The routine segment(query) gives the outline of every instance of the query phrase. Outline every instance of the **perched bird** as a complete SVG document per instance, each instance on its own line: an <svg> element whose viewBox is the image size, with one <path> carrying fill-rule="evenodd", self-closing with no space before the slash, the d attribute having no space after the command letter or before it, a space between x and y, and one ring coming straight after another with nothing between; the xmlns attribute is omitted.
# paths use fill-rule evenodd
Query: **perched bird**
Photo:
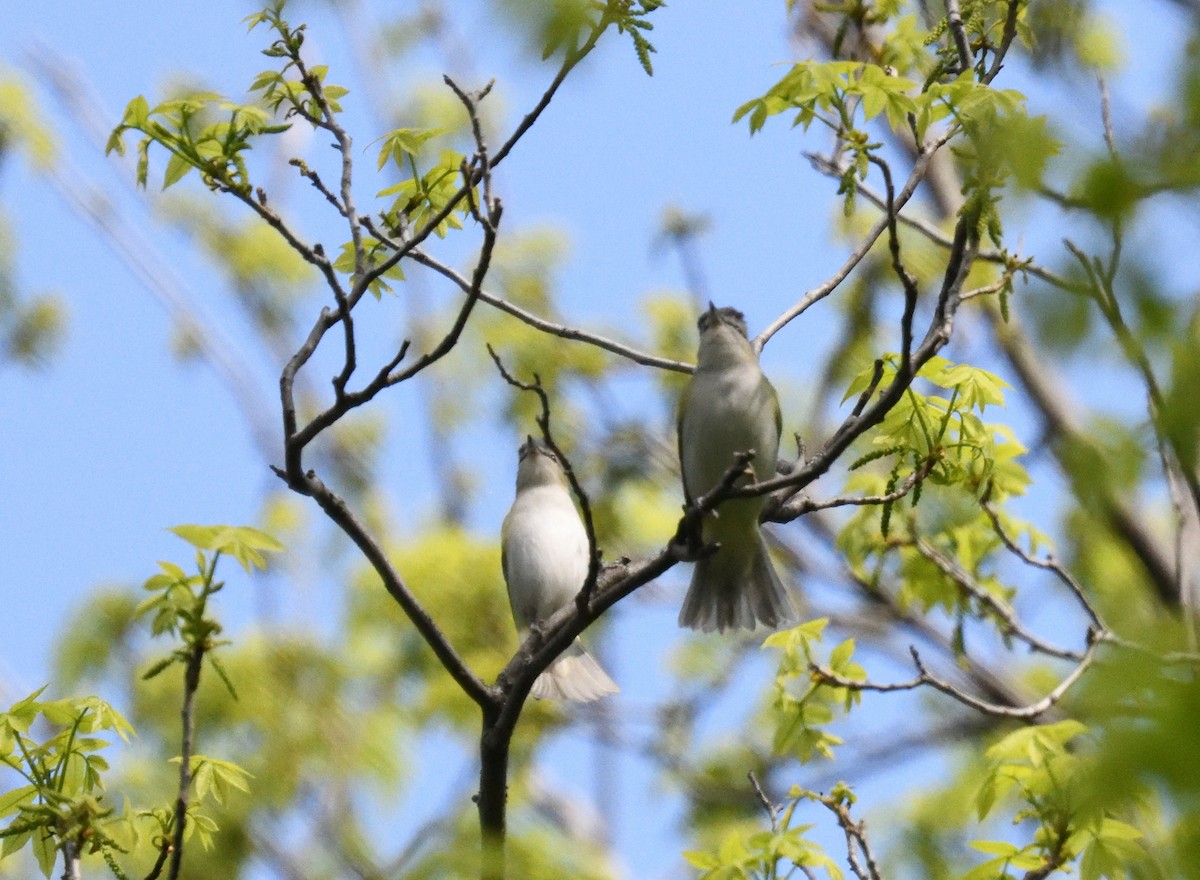
<svg viewBox="0 0 1200 880"><path fill-rule="evenodd" d="M776 392L762 372L755 352L748 338L743 314L731 307L717 308L711 304L698 320L700 335L697 367L681 397L678 418L678 441L685 495L690 503L714 489L734 462L735 453L753 450L753 481L762 481L774 476L781 428L781 415ZM679 626L710 632L736 628L754 629L758 623L773 629L797 621L795 609L769 558L758 520L766 499L762 497L727 499L703 518L702 537L705 543L718 543L718 550L697 560L691 583L679 615ZM749 475L738 480L739 484L750 482Z"/></svg>
<svg viewBox="0 0 1200 880"><path fill-rule="evenodd" d="M515 499L502 525L502 566L515 622L523 642L532 624L545 619L575 599L587 578L589 546L586 531L573 502L566 476L556 455L529 436L519 451ZM576 639L532 685L533 696L586 702L618 692L619 688Z"/></svg>

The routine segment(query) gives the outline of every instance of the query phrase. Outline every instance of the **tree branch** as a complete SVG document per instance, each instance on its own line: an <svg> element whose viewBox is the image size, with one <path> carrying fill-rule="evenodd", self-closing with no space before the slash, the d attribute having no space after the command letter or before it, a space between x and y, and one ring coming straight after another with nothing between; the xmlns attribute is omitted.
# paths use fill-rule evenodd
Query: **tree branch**
<svg viewBox="0 0 1200 880"><path fill-rule="evenodd" d="M1030 631L1021 623L1012 607L988 591L955 561L944 554L924 538L918 538L913 545L920 555L929 560L958 586L962 592L974 599L992 613L998 619L1003 635L1014 637L1025 643L1033 650L1051 656L1078 662L1083 658L1081 653L1056 646L1043 640Z"/></svg>
<svg viewBox="0 0 1200 880"><path fill-rule="evenodd" d="M384 587L397 602L446 670L472 700L485 709L497 702L497 693L481 681L453 648L432 618L392 566L387 554L350 510L346 502L326 486L312 470L301 476L299 485L293 485L292 476L277 467L274 472L295 491L313 497L325 513L355 544L382 580Z"/></svg>
<svg viewBox="0 0 1200 880"><path fill-rule="evenodd" d="M508 384L520 390L534 393L538 397L541 411L536 420L547 447L556 455L580 507L588 543L588 572L575 602L585 606L595 589L601 561L601 552L597 545L595 529L590 502L568 458L553 438L551 427L551 411L548 395L538 375L534 373L534 381L530 383L516 379L506 368L490 344L487 344L487 351L501 375Z"/></svg>
<svg viewBox="0 0 1200 880"><path fill-rule="evenodd" d="M946 0L947 18L948 28L952 36L959 60L959 72L971 70L975 64L975 60L966 31L959 4L959 0Z"/></svg>
<svg viewBox="0 0 1200 880"><path fill-rule="evenodd" d="M863 259L891 221L889 217L883 217L873 226L851 253L841 267L823 283L805 293L798 302L780 315L752 341L757 351L761 351L772 336L814 304L829 295ZM909 200L924 177L930 162L938 150L948 142L957 130L953 128L920 149L912 170L904 186L895 198L895 212L899 210Z"/></svg>
<svg viewBox="0 0 1200 880"><path fill-rule="evenodd" d="M692 365L646 353L602 336L577 329L568 325L555 323L529 312L482 288L478 292L479 299L494 307L543 332L566 339L587 343L642 365L675 372L690 373L695 369ZM426 266L464 289L469 289L469 282L457 271L421 250L414 250L411 255L414 261Z"/></svg>
<svg viewBox="0 0 1200 880"><path fill-rule="evenodd" d="M850 815L849 806L841 799L830 796L818 796L816 799L834 814L845 835L847 847L847 859L852 871L859 880L882 880L877 864L870 848L865 829L865 820L855 823ZM860 862L858 856L861 851L863 862Z"/></svg>
<svg viewBox="0 0 1200 880"><path fill-rule="evenodd" d="M917 677L907 682L891 683L878 683L848 678L814 662L808 667L813 676L824 683L854 691L892 692L912 690L925 686L930 686L972 709L991 716L1026 721L1031 721L1053 708L1094 662L1099 646L1106 638L1092 638L1086 651L1072 670L1054 689L1041 699L1025 706L1015 707L988 702L972 695L928 671L915 648L909 649L918 673Z"/></svg>

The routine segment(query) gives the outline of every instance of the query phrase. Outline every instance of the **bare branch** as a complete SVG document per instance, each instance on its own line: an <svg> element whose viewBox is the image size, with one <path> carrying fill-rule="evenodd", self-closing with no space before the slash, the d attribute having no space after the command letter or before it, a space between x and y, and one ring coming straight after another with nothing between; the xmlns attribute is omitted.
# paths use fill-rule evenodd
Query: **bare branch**
<svg viewBox="0 0 1200 880"><path fill-rule="evenodd" d="M301 176L309 180L312 185L339 213L343 218L347 218L347 212L337 196L325 185L317 172L309 168L307 164L298 158L291 158L287 164L297 168Z"/></svg>
<svg viewBox="0 0 1200 880"><path fill-rule="evenodd" d="M609 22L603 19L593 27L586 41L579 47L569 51L559 70L533 109L526 114L510 136L497 151L491 163L491 167L497 166L511 151L524 134L530 129L548 106L559 88L573 69L594 49L600 38L609 26Z"/></svg>
<svg viewBox="0 0 1200 880"><path fill-rule="evenodd" d="M469 117L476 146L475 158L483 186L483 200L486 205L492 203L491 176L492 164L488 157L488 151L483 133L477 105L492 89L495 80L491 81L474 95L467 95L448 75L443 77L443 81L448 85L464 105ZM466 174L463 179L470 179ZM470 189L467 196L470 197Z"/></svg>
<svg viewBox="0 0 1200 880"><path fill-rule="evenodd" d="M856 403L851 414L854 416L859 416L877 389L883 374L884 362L882 358L875 358L872 377L867 386L863 391Z"/></svg>
<svg viewBox="0 0 1200 880"><path fill-rule="evenodd" d="M815 303L829 295L850 273L862 260L889 224L891 218L883 217L872 227L838 270L823 283L805 293L797 303L780 315L752 341L759 352L772 336ZM924 177L932 158L941 147L945 145L958 130L953 128L920 149L907 182L894 199L896 212L909 200Z"/></svg>
<svg viewBox="0 0 1200 880"><path fill-rule="evenodd" d="M538 397L541 411L536 420L546 444L557 457L571 488L579 504L588 542L588 569L586 578L577 597L577 603L585 606L594 592L601 562L601 552L597 545L595 530L590 501L580 482L570 461L554 439L551 429L551 410L548 395L538 375L534 374L534 381L530 383L516 379L506 368L490 344L487 344L487 351L501 375L508 384L521 390L534 393Z"/></svg>
<svg viewBox="0 0 1200 880"><path fill-rule="evenodd" d="M1018 18L1022 5L1022 0L1010 0L1001 39L1001 44L996 48L991 65L981 81L985 84L990 84L999 73L1012 43L1016 36L1016 29Z"/></svg>
<svg viewBox="0 0 1200 880"><path fill-rule="evenodd" d="M750 770L747 775L750 782L758 799L763 806L768 816L772 832L778 831L778 821L779 807L771 802L766 795L754 771Z"/></svg>
<svg viewBox="0 0 1200 880"><path fill-rule="evenodd" d="M911 492L929 475L940 459L936 456L930 456L919 468L910 474L891 492L882 495L860 496L841 496L821 501L814 501L802 495L780 506L777 510L773 509L764 512L764 517L770 519L777 515L788 520L800 517L814 511L830 509L845 506L877 506L892 503L905 497Z"/></svg>
<svg viewBox="0 0 1200 880"><path fill-rule="evenodd" d="M1099 645L1107 639L1094 637L1079 661L1067 676L1051 691L1041 699L1022 707L995 704L978 698L928 671L915 648L909 648L919 676L909 681L896 683L879 683L850 679L818 664L810 664L810 670L814 677L827 684L856 691L890 692L912 690L925 686L930 686L969 707L990 716L1031 721L1053 708L1094 662Z"/></svg>
<svg viewBox="0 0 1200 880"><path fill-rule="evenodd" d="M965 593L989 610L998 620L1005 635L1014 637L1025 643L1032 649L1046 655L1078 662L1083 658L1081 653L1056 646L1044 641L1024 627L1011 606L987 590L955 561L944 554L924 538L917 540L913 546L925 558L929 560Z"/></svg>
<svg viewBox="0 0 1200 880"><path fill-rule="evenodd" d="M959 5L959 0L946 0L947 18L948 28L952 36L959 59L959 72L970 70L974 67L975 61Z"/></svg>
<svg viewBox="0 0 1200 880"><path fill-rule="evenodd" d="M398 603L442 664L467 695L483 708L492 705L498 700L495 692L481 681L453 648L432 618L392 566L387 554L350 510L346 502L326 486L313 471L301 475L299 483L294 482L289 474L280 469L275 469L276 474L288 484L293 490L312 497L332 521L339 526L356 545L381 579L384 587Z"/></svg>
<svg viewBox="0 0 1200 880"><path fill-rule="evenodd" d="M1008 360L1044 421L1046 434L1061 441L1052 447L1061 462L1064 450L1076 445L1087 447L1092 445L1084 423L1070 400L1065 397L1061 378L1049 371L1015 317L1004 323L996 309L982 309L983 313ZM1101 485L1092 489L1100 492L1096 515L1103 519L1140 561L1159 596L1168 604L1175 605L1179 602L1174 568L1154 534L1147 529L1144 518L1125 498L1116 496Z"/></svg>
<svg viewBox="0 0 1200 880"><path fill-rule="evenodd" d="M823 795L815 798L834 814L845 835L847 846L847 858L852 871L859 880L881 880L881 876L866 835L865 821L854 822L850 814L849 806L843 799ZM863 862L858 860L861 852Z"/></svg>
<svg viewBox="0 0 1200 880"><path fill-rule="evenodd" d="M902 350L901 348L902 370L911 370L912 324L919 293L915 281L905 268L901 259L899 237L897 226L897 209L893 182L890 167L886 162L873 154L869 154L869 161L881 169L885 183L885 219L887 223L889 248L892 259L892 266L904 289L905 305L901 321Z"/></svg>
<svg viewBox="0 0 1200 880"><path fill-rule="evenodd" d="M1032 275L1061 289L1079 291L1079 285L1034 262L1032 258L1018 258L1000 250L980 248L976 256L977 260L999 264L1025 274ZM929 220L897 211L897 220L921 234L931 241L949 249L953 245L953 238L946 234ZM887 204L886 198L868 184L860 181L856 185L856 193L886 212ZM815 168L828 176L839 177L842 171L830 157L811 154L809 158ZM965 293L963 299L969 298Z"/></svg>
<svg viewBox="0 0 1200 880"><path fill-rule="evenodd" d="M588 343L639 364L682 373L691 373L695 368L689 364L645 353L626 345L596 334L589 333L570 326L553 322L531 313L484 289L478 291L479 299L537 329L561 338ZM469 284L463 276L451 267L420 250L414 250L411 255L413 260L426 266L466 290Z"/></svg>
<svg viewBox="0 0 1200 880"><path fill-rule="evenodd" d="M1068 588L1087 614L1093 625L1102 632L1109 629L1077 580L1060 564L1051 555L1043 559L1035 558L1022 549L1004 528L998 513L991 504L986 495L980 502L982 508L989 518L995 532L1007 549L1028 565L1051 572Z"/></svg>
<svg viewBox="0 0 1200 880"><path fill-rule="evenodd" d="M1101 103L1101 117L1105 143L1110 155L1115 158L1117 154L1111 110L1111 103L1107 81L1105 77L1099 76L1098 81Z"/></svg>
<svg viewBox="0 0 1200 880"><path fill-rule="evenodd" d="M606 19L596 24L584 44L570 52L535 107L524 117L510 136L485 165L477 164L471 175L441 209L431 216L423 227L404 240L389 257L367 272L362 278L362 291L379 278L422 244L459 205L466 198L485 172L489 173L501 163L549 105L557 90L574 67L595 48L597 42L609 25ZM486 93L486 89L479 94L480 99Z"/></svg>

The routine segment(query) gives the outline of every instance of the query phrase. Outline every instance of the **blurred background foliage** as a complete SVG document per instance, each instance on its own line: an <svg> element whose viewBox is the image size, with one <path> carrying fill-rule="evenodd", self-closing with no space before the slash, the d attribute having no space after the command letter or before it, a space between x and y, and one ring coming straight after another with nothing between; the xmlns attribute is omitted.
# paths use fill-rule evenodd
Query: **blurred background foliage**
<svg viewBox="0 0 1200 880"><path fill-rule="evenodd" d="M1185 0L1146 2L1179 62L1151 108L1115 106L1107 139L1096 78L1120 76L1160 47L1126 44L1101 4L1077 0L1031 0L997 86L1024 91L1034 125L998 125L931 171L929 186L908 210L936 232L902 228L904 263L923 291L937 289L955 216L971 198L987 198L998 223L965 287L1011 284L1004 315L995 291L965 304L951 359L995 372L1011 386L982 422L1009 533L1038 556L1052 550L1121 637L1159 653L1111 647L1043 721L1079 720L1089 731L1060 751L1028 749L1031 768L1077 759L1069 774L979 810L979 792L1020 723L982 715L929 690L852 698L846 689L815 688L807 663L854 663L875 681L911 678L910 644L956 685L993 703L1019 708L1053 689L1070 665L1023 649L992 608L932 562L923 540L1053 641L1083 651L1092 622L1053 576L1007 553L963 480L930 480L918 509L899 501L886 532L878 507L819 511L773 531L773 550L792 580L802 584L805 619L828 618L825 635L767 653L756 637L673 637L653 671L620 662L629 640L665 640L628 619L674 602L672 585L650 585L587 634L624 675L662 677L636 698L581 708L528 704L514 743L511 782L512 877L631 877L613 828L639 822L616 814L668 803L673 848L712 851L770 826L748 771L781 803L793 785L824 792L843 778L865 793L860 802L885 877L958 878L985 859L967 844L984 838L1042 845L1055 804L1079 822L1100 814L1138 830L1131 845L1099 834L1080 868L1083 877L1200 877L1199 695L1193 655L1200 531L1183 474L1195 474L1200 416L1200 301L1193 253L1200 163L1199 11ZM252 774L251 795L233 795L212 814L221 828L211 849L190 848L186 877L463 877L477 872L476 709L446 675L374 576L306 501L264 484L260 525L290 548L278 571L252 590L262 604L288 605L290 590L317 581L341 586L333 619L238 629L223 656L239 700L210 675L197 696L203 752L236 762ZM387 403L355 412L318 444L316 465L365 516L414 591L471 667L490 682L517 647L499 568L497 537L477 528L479 509L507 504L510 486L489 486L477 449L510 449L533 428L538 402L501 383L483 346L489 342L518 378L539 377L554 401L554 431L590 495L606 560L649 553L672 536L680 509L672 410L683 375L639 367L597 348L541 332L496 309L479 309L453 356ZM140 678L160 650L133 618L137 587L109 584L78 609L57 643L56 691L100 693L121 706L140 735L105 780L111 805L168 801L178 746L178 681ZM666 204L657 248L681 260L679 289L642 291L632 312L570 315L562 308L567 233L545 223L503 230L487 289L524 310L674 359L691 361L709 220ZM471 149L467 117L436 78L411 75L410 60L431 50L455 76L474 69L451 2L427 0L403 10L316 0L288 4L293 20L315 13L340 24L360 69L336 74L360 86L377 133L397 125L437 131L421 155ZM276 235L193 185L155 199L158 221L186 237L228 284L229 302L261 343L252 369L270 374L291 354L323 300L314 275ZM896 349L901 300L883 239L833 297L834 331L811 351L787 331L767 345L768 368L784 400L786 455L794 431L814 450L844 416L846 388L883 352ZM795 1L778 10L800 57L883 60L918 83L933 71L943 11L938 3ZM38 290L8 211L0 217L0 368L45 364L69 324L62 300ZM440 338L458 308L434 274L413 270L395 294L363 303L364 361L409 338L418 351ZM19 162L54 180L58 154L26 76L0 69L0 176ZM507 38L559 60L577 40L590 3L496 0ZM303 218L328 207L283 165L290 156L321 157L323 149L295 130L251 162L273 201ZM818 485L821 495L884 493L895 485L891 458L850 474L845 465L903 427L889 421ZM817 198L837 239L852 245L879 214L864 192L843 201L831 179ZM181 361L220 364L220 329L180 311L173 348ZM415 501L378 478L384 458L425 456L434 492ZM270 461L277 415L228 379ZM521 114L499 81L482 109L489 138L508 131ZM652 794L624 804L608 778L621 755ZM806 805L814 837L837 859L845 845L829 815ZM1007 3L962 0L964 19L986 29L1002 21ZM911 161L911 136L877 125L889 163ZM565 762L591 797L547 783L544 767ZM0 862L0 876L23 877L36 868L19 856ZM472 252L449 236L446 259L469 268ZM796 140L797 150L828 150L816 128ZM315 378L301 392L314 412L326 390ZM131 875L145 876L152 858L133 857ZM924 400L945 392L926 381L916 386ZM1002 863L982 878L1021 875ZM405 420L418 407L424 438ZM750 867L723 876L775 876ZM373 147L358 165L370 181Z"/></svg>

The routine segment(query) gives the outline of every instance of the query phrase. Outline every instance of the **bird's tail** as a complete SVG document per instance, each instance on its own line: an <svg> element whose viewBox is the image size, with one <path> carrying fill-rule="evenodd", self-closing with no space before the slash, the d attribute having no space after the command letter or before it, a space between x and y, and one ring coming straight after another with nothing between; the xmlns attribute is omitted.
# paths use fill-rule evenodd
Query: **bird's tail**
<svg viewBox="0 0 1200 880"><path fill-rule="evenodd" d="M546 671L539 675L532 687L531 692L534 698L568 700L579 702L589 702L601 697L617 693L620 689L595 660L576 641L562 653Z"/></svg>
<svg viewBox="0 0 1200 880"><path fill-rule="evenodd" d="M753 552L735 553L720 549L696 562L690 587L682 606L678 620L679 626L708 632L721 632L733 628L755 629L759 624L773 630L798 623L797 612L769 557L762 535L755 528L757 543Z"/></svg>

